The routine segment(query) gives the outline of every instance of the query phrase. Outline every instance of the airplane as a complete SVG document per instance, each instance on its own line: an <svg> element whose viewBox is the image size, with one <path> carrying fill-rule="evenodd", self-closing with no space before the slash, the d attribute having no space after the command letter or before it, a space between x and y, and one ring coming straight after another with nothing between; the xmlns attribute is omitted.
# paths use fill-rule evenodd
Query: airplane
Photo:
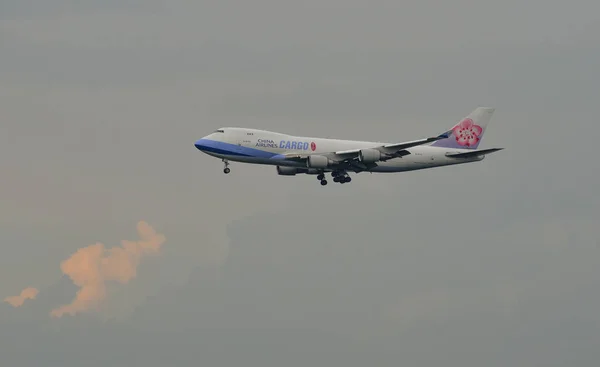
<svg viewBox="0 0 600 367"><path fill-rule="evenodd" d="M481 161L487 155L505 148L494 148L477 150L495 108L478 107L449 130L439 135L427 138L397 143L389 143L294 136L286 134L264 130L234 127L223 127L196 141L195 147L208 155L219 158L224 162L224 174L230 173L229 161L276 166L277 175L294 176L298 174L316 175L322 186L327 185L326 173L330 173L334 182L342 184L352 182L349 172L394 173Z"/></svg>

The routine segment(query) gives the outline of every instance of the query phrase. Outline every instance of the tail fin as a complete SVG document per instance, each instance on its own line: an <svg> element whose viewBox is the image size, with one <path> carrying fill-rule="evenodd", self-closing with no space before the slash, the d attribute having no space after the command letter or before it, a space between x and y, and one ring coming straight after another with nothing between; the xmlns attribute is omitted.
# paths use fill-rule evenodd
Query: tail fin
<svg viewBox="0 0 600 367"><path fill-rule="evenodd" d="M448 138L439 140L433 143L432 146L448 148L467 149L476 149L481 141L485 132L487 126L495 109L494 108L478 107L470 114L452 128L451 133Z"/></svg>

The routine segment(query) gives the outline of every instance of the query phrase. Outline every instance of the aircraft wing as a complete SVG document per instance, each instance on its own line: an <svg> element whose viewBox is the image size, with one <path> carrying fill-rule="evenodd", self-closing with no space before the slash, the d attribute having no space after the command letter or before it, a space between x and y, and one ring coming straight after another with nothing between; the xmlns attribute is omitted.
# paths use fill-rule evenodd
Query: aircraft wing
<svg viewBox="0 0 600 367"><path fill-rule="evenodd" d="M380 152L389 156L386 160L399 157L410 154L410 152L406 151L408 148L425 144L439 140L448 138L452 131L448 131L444 133L435 137L399 143L386 144L381 146L372 148L380 151ZM340 151L334 152L334 155L342 158L347 159L353 157L357 157L361 149L354 149L352 150Z"/></svg>
<svg viewBox="0 0 600 367"><path fill-rule="evenodd" d="M385 161L390 159L397 158L411 154L406 149L417 146L448 138L452 131L447 131L435 137L434 137L398 143L386 144L376 147L370 148L380 151L383 157L382 157L381 161ZM366 164L359 161L359 154L362 149L354 149L352 150L339 151L323 153L319 155L323 155L338 163L341 168L348 168L358 172L365 171L377 165L375 164ZM289 155L285 155L285 160L306 161L309 155L304 154L300 155L296 154L291 154Z"/></svg>
<svg viewBox="0 0 600 367"><path fill-rule="evenodd" d="M455 153L449 153L445 155L449 157L460 158L469 158L483 155L488 154L490 154L497 151L503 150L505 148L489 148L491 149L476 150L467 152Z"/></svg>

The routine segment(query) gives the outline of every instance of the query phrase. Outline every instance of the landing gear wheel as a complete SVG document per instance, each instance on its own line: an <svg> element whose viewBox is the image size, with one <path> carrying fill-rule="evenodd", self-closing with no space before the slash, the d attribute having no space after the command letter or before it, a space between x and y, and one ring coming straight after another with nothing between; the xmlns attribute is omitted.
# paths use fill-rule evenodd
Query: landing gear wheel
<svg viewBox="0 0 600 367"><path fill-rule="evenodd" d="M320 181L321 185L323 186L327 185L328 181L327 183L327 180L324 179Z"/></svg>
<svg viewBox="0 0 600 367"><path fill-rule="evenodd" d="M230 169L228 168L229 162L225 159L223 159L224 167L223 171L225 174L229 174L230 173Z"/></svg>
<svg viewBox="0 0 600 367"><path fill-rule="evenodd" d="M340 175L336 175L333 179L334 182L342 184L351 182L352 179L346 174L338 174Z"/></svg>
<svg viewBox="0 0 600 367"><path fill-rule="evenodd" d="M317 179L321 181L324 180L324 176L325 178L324 173L323 175L322 173L318 175L317 178Z"/></svg>

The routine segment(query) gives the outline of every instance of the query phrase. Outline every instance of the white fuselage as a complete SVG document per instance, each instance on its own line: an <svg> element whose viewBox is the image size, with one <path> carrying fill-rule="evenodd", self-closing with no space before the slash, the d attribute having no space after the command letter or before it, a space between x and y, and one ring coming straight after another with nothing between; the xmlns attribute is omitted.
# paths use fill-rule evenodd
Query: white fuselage
<svg viewBox="0 0 600 367"><path fill-rule="evenodd" d="M358 141L294 136L280 133L262 130L230 127L220 129L196 142L196 147L208 155L227 160L255 164L296 167L306 167L305 163L284 159L284 155L289 154L305 155L310 154L327 154L346 150L374 148L386 144L381 142ZM377 166L368 171L373 172L399 172L423 169L435 167L473 162L482 160L484 156L478 156L467 158L455 158L446 156L447 153L460 153L469 151L465 149L434 147L427 144L406 149L411 153L400 158L396 158L381 162L377 162Z"/></svg>

